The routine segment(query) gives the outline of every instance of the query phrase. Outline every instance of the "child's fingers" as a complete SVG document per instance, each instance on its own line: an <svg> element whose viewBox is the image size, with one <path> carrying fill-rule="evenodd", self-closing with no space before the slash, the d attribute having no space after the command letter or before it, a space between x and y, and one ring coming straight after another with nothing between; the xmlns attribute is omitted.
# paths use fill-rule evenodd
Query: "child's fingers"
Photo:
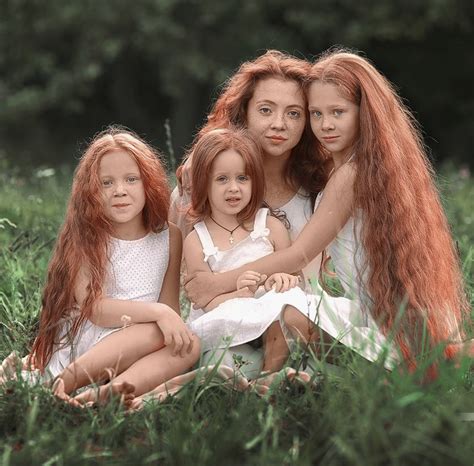
<svg viewBox="0 0 474 466"><path fill-rule="evenodd" d="M192 347L192 340L187 333L188 332L183 332L183 334L181 335L183 343L180 353L180 356L184 358L186 355L186 354L190 352L190 347Z"/></svg>
<svg viewBox="0 0 474 466"><path fill-rule="evenodd" d="M252 286L257 286L259 280L255 279L244 279L240 281L238 285L239 285L239 289Z"/></svg>
<svg viewBox="0 0 474 466"><path fill-rule="evenodd" d="M174 342L172 350L172 355L175 356L180 353L183 346L183 340L180 334L175 334L173 337L173 342Z"/></svg>

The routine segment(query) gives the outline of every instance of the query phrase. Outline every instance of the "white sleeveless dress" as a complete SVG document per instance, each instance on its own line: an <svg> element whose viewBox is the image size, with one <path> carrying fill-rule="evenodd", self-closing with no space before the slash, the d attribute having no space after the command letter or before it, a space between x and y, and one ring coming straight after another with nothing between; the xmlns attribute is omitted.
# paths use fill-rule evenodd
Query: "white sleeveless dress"
<svg viewBox="0 0 474 466"><path fill-rule="evenodd" d="M388 353L384 364L389 370L398 363L399 357L397 353L366 309L370 308L371 301L365 287L366 273L359 277L358 271L364 271L365 255L359 240L360 236L362 218L359 212L350 218L327 248L344 291L344 297L333 297L326 293L317 282L313 284L313 292L307 296L310 304L305 314L308 318L331 336L358 353L370 361L375 361L384 351ZM322 191L316 199L315 210L317 209L323 195Z"/></svg>
<svg viewBox="0 0 474 466"><path fill-rule="evenodd" d="M266 292L262 289L257 292L256 298L237 298L226 301L210 312L205 312L200 309L192 309L187 322L190 328L201 340L201 347L203 353L221 348L231 348L231 359L222 361L228 365L232 365L232 354L238 354L242 350L248 358L247 350L252 353L252 349L244 345L260 337L272 323L279 320L281 312L286 305L290 304L304 312L307 308L307 298L305 294L298 286L284 293L277 293L273 290ZM262 208L257 213L254 224L254 229L248 236L228 250L222 251L215 246L204 222L199 222L194 226L203 247L204 258L213 272L223 272L234 269L274 252L273 246L268 238L269 231L265 224L269 209ZM259 362L261 366L261 357Z"/></svg>
<svg viewBox="0 0 474 466"><path fill-rule="evenodd" d="M289 232L291 240L294 241L301 231L311 218L313 211L310 196L301 188L287 203L276 210L285 214L289 224ZM191 200L189 195L185 191L181 197L177 187L172 192L171 196L170 215L169 219L178 225L184 237L193 229L187 214ZM317 255L303 270L306 283L306 289L312 283L318 279L321 258Z"/></svg>
<svg viewBox="0 0 474 466"><path fill-rule="evenodd" d="M107 297L116 299L149 302L157 302L160 295L164 277L168 268L169 256L169 229L157 233L151 232L141 239L129 241L111 238L109 249L109 263L107 269L105 289ZM74 310L69 317L62 319L58 343L45 371L53 378L60 374L69 364L107 336L122 329L121 327L115 328L99 327L87 319L83 324L73 342L68 341L66 333L74 318Z"/></svg>

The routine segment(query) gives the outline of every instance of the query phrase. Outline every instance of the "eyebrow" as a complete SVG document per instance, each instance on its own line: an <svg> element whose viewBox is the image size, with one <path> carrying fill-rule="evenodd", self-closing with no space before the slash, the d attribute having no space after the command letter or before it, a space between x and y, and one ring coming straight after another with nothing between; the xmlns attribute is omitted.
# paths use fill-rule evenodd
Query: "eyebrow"
<svg viewBox="0 0 474 466"><path fill-rule="evenodd" d="M276 102L272 101L268 99L264 99L256 101L257 104L262 103L269 103L275 105L277 105ZM297 107L301 109L305 109L303 108L305 107L298 104L290 104L292 105L288 105L284 108L295 107Z"/></svg>

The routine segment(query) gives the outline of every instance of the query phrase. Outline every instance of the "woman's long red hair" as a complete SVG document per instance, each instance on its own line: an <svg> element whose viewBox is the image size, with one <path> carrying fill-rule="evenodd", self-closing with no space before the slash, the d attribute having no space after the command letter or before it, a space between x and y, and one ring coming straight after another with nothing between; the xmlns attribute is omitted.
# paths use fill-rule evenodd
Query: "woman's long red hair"
<svg viewBox="0 0 474 466"><path fill-rule="evenodd" d="M39 330L31 352L37 367L43 370L50 360L54 346L58 341L61 319L67 316L75 306L74 292L77 277L81 267L85 267L90 278L85 299L77 319L74 319L68 335L69 343L75 337L82 323L91 316L93 305L102 295L106 272L109 239L113 232L112 225L104 215L99 167L102 157L109 152L118 150L127 152L138 165L144 186L146 200L143 212L143 221L147 231L161 231L167 227L167 216L169 205L169 188L166 174L158 154L146 143L130 131L115 127L111 127L95 137L81 158L74 175L71 194L66 211L65 220L58 237L49 265L46 283L43 293Z"/></svg>
<svg viewBox="0 0 474 466"><path fill-rule="evenodd" d="M248 104L253 95L257 83L263 79L274 78L296 82L304 92L304 84L311 65L306 61L275 50L270 50L254 60L243 63L236 72L225 84L208 117L207 122L200 131L197 137L197 142L203 134L215 129L232 127L241 128L246 128L247 112ZM301 186L305 191L311 194L313 199L324 186L327 178L326 174L327 160L316 151L316 139L311 130L308 117L306 119L305 129L297 146L293 149L286 168L285 173L288 182L297 189ZM180 168L176 175L180 177ZM189 152L193 153L194 145Z"/></svg>
<svg viewBox="0 0 474 466"><path fill-rule="evenodd" d="M415 367L415 357L423 351L422 345L429 349L439 344L447 345L444 352L448 358L454 356L456 346L448 342L459 342L463 336L462 326L468 307L460 270L459 260L433 178L433 169L427 157L416 122L387 79L365 59L355 54L343 51L332 51L318 59L311 69L309 83L316 81L335 84L343 96L360 106L360 135L354 151L357 170L354 188L354 209L361 209L363 220L361 242L366 254L367 288L373 302L370 311L386 334L392 333L410 367Z"/></svg>

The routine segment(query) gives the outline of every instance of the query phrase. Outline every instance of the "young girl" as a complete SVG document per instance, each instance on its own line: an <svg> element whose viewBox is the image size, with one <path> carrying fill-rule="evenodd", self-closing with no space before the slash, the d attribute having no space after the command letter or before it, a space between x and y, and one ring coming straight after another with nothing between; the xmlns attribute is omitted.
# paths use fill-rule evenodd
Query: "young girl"
<svg viewBox="0 0 474 466"><path fill-rule="evenodd" d="M203 135L196 144L193 154L191 215L198 221L184 242L184 259L189 273L200 271L224 272L290 245L289 235L283 224L276 218L268 215L268 208L261 208L265 191L263 168L259 148L243 130L227 129L216 129ZM270 278L284 282L285 293L276 293L272 290L254 298L256 287L251 287L255 281L253 272L246 272L237 279L236 291L217 296L202 309L193 309L188 320L190 328L200 337L204 359L203 363L218 362L230 367L236 367L235 354L242 356L244 365L239 370L249 378L255 378L262 369L255 347L259 345L255 340L262 336L264 349L263 371L273 372L281 369L288 355L288 348L279 327L279 317L282 309L288 304L300 306L302 311L306 308L306 297L300 288L293 288L298 282L297 275L277 274Z"/></svg>
<svg viewBox="0 0 474 466"><path fill-rule="evenodd" d="M181 258L181 235L176 227L166 221L169 203L169 190L165 172L156 153L143 141L131 132L117 128L110 128L97 136L84 153L76 170L65 220L54 250L43 295L39 332L31 352L35 366L51 378L59 377L61 382L57 391L64 396L76 389L94 382L104 381L114 374L113 384L104 385L98 392L99 399L112 389L119 392L134 385L136 394L143 393L191 367L198 359L200 352L198 340L186 327L179 316L179 266ZM81 402L96 398L96 391L86 391L76 398Z"/></svg>
<svg viewBox="0 0 474 466"><path fill-rule="evenodd" d="M191 299L204 306L216 293L223 293L232 288L235 278L248 268L266 274L282 270L290 273L300 269L312 258L327 248L345 292L344 298L333 298L318 288L306 316L292 308L285 312L285 323L293 333L303 339L313 341L337 339L370 360L375 360L385 346L385 338L391 336L411 369L415 367L417 358L423 351L444 344L446 357L453 357L463 337L462 325L467 309L458 259L432 177L432 169L427 159L416 124L389 82L363 57L343 51L333 51L325 55L314 64L309 75L308 98L312 129L318 140L320 153L332 158L335 167L324 190L318 197L313 217L290 247L233 271L209 278L201 274L188 289ZM197 289L202 290L209 281L214 285L198 297L193 293ZM392 353L385 364L392 367L397 356ZM273 284L273 280L267 280L267 287Z"/></svg>

